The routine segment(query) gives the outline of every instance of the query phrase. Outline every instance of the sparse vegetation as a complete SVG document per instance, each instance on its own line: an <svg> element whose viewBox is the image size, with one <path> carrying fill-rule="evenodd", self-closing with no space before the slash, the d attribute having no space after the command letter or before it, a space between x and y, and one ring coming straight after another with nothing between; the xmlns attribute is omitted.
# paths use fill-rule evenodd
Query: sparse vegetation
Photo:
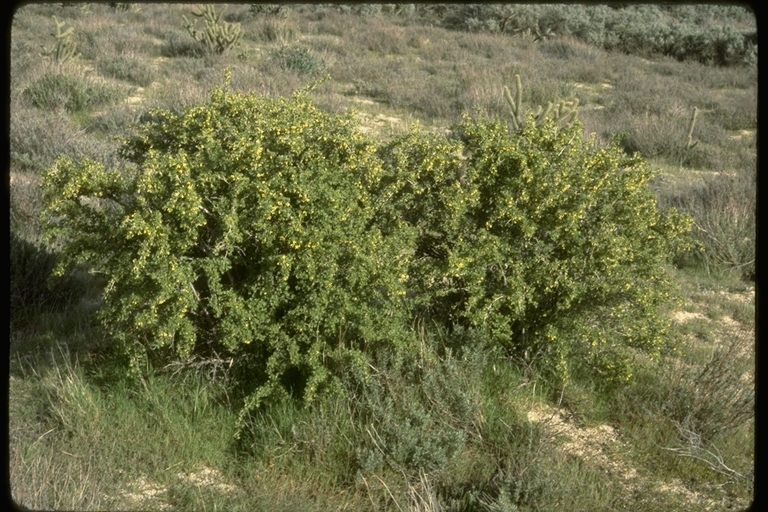
<svg viewBox="0 0 768 512"><path fill-rule="evenodd" d="M9 419L11 492L18 504L35 509L324 510L717 510L745 508L752 498L754 473L754 308L757 55L755 17L739 6L621 6L392 4L232 5L214 10L219 25L238 26L236 47L205 46L180 24L189 5L29 4L15 12L11 44L10 138L11 318ZM43 242L40 212L56 198L84 214L56 244ZM56 261L79 253L73 242L110 258L88 258L48 285ZM186 276L179 268L191 269L196 298L173 330ZM547 122L562 99L578 104L578 122ZM66 31L78 44L52 60L50 25L54 15L64 51ZM669 207L691 216L694 246L677 255L683 218ZM73 188L64 194L44 178L57 170ZM108 280L140 260L146 268L128 280ZM207 222L184 231L165 229L199 217ZM58 211L49 210L45 223L67 227ZM534 114L541 104L541 124L509 113ZM271 202L251 200L254 189L267 193ZM275 266L283 255L293 264Z"/></svg>

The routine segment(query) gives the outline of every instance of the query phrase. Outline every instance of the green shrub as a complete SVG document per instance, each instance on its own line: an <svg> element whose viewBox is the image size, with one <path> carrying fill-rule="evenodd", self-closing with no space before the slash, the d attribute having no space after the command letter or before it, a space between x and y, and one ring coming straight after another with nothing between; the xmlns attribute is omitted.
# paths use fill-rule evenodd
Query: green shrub
<svg viewBox="0 0 768 512"><path fill-rule="evenodd" d="M397 243L384 238L372 222L374 198L367 192L382 171L373 144L356 130L352 119L330 116L313 107L301 92L291 99L271 99L233 94L219 87L208 102L178 114L160 110L124 143L121 155L136 167L125 174L89 160L60 159L44 175L45 223L50 237L66 241L58 271L84 260L109 278L99 316L110 333L131 357L133 367L215 353L236 355L241 384L248 389L250 405L269 395L289 393L310 400L321 388L333 384L332 370L338 358L360 358L371 344L396 342L403 319L397 303L405 292L399 278L406 259Z"/></svg>
<svg viewBox="0 0 768 512"><path fill-rule="evenodd" d="M291 70L301 75L309 75L321 69L323 65L322 59L314 54L311 50L300 47L293 47L283 46L272 53L273 58L277 61L282 68L286 70Z"/></svg>
<svg viewBox="0 0 768 512"><path fill-rule="evenodd" d="M550 122L537 126L531 122L521 131L511 135L502 123L467 119L457 127L458 140L452 141L416 132L394 140L381 151L387 170L381 197L389 206L380 211L386 223L403 222L418 231L407 282L417 313L448 328L455 324L480 329L491 345L500 345L517 357L531 359L537 355L563 379L571 369L584 368L612 379L625 379L631 372L625 347L636 347L656 354L661 347L666 323L655 309L669 297L671 285L665 269L671 255L687 246L688 219L673 210L660 212L647 185L653 174L639 157L626 157L619 148L595 149L591 140L584 140L580 123L560 129Z"/></svg>
<svg viewBox="0 0 768 512"><path fill-rule="evenodd" d="M232 94L219 87L207 103L180 112L154 111L135 136L126 138L120 155L134 166L124 172L87 160L60 159L43 176L44 224L50 237L65 242L59 271L84 261L108 278L100 317L109 332L130 357L134 369L178 359L226 355L235 358L234 375L247 412L265 399L293 396L309 402L322 390L339 390L344 373L357 369L365 374L378 347L407 347L414 343L409 323L418 320L448 333L464 328L490 345L527 362L536 361L563 380L575 369L596 373L611 381L630 377L629 348L659 353L666 324L657 309L669 296L671 286L665 271L670 258L687 244L688 219L673 211L659 211L647 184L652 175L641 159L624 155L619 148L596 149L578 122L560 129L551 122L531 123L513 134L501 123L467 118L455 127L454 138L414 131L379 147L357 130L352 117L337 117L319 111L302 91L289 100ZM424 411L413 410L415 422Z"/></svg>

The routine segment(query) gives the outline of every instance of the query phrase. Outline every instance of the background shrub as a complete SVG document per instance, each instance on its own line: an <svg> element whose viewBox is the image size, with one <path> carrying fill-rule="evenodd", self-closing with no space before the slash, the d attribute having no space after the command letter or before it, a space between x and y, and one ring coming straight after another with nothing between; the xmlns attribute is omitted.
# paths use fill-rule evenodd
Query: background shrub
<svg viewBox="0 0 768 512"><path fill-rule="evenodd" d="M683 194L663 197L663 202L688 213L693 219L693 232L700 244L698 250L689 255L703 264L710 271L721 268L739 272L745 279L754 280L756 269L756 226L755 222L756 204L756 177L754 169L750 172L738 172L732 175L720 174L706 179L703 185L695 187Z"/></svg>
<svg viewBox="0 0 768 512"><path fill-rule="evenodd" d="M119 101L125 97L125 91L118 87L101 84L87 84L83 81L73 76L56 73L47 73L24 90L24 95L31 104L41 109L54 111L63 109L71 113L82 111L94 107Z"/></svg>
<svg viewBox="0 0 768 512"><path fill-rule="evenodd" d="M101 74L129 82L142 87L146 87L150 85L154 79L153 73L150 67L141 61L121 56L113 56L115 57L103 58L97 62L97 69Z"/></svg>
<svg viewBox="0 0 768 512"><path fill-rule="evenodd" d="M283 69L293 71L301 75L309 75L318 71L322 68L323 64L322 59L306 48L284 46L273 52L272 56L279 64Z"/></svg>
<svg viewBox="0 0 768 512"><path fill-rule="evenodd" d="M755 64L757 56L756 30L737 30L725 24L725 20L738 18L747 24L754 19L749 10L738 6L699 6L700 13L692 13L689 6L662 6L648 5L612 7L608 6L467 4L460 6L448 6L442 18L442 24L447 28L472 31L500 32L529 37L536 41L542 41L552 37L572 35L607 50L614 50L647 57L665 55L681 60L692 60L720 66ZM564 51L562 47L550 51Z"/></svg>

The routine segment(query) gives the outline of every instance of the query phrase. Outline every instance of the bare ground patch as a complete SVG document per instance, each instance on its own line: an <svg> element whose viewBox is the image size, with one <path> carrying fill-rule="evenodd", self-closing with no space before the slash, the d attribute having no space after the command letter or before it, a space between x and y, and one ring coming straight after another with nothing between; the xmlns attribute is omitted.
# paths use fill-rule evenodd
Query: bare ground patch
<svg viewBox="0 0 768 512"><path fill-rule="evenodd" d="M623 483L624 491L629 500L633 496L646 496L653 500L653 495L664 494L681 498L695 509L709 511L720 510L725 500L716 501L686 488L682 481L678 479L667 481L654 480L652 476L642 475L633 467L616 455L622 448L623 444L616 429L610 425L604 424L593 427L583 427L574 423L567 412L562 409L546 406L539 406L530 410L527 416L529 422L542 424L549 435L563 440L558 446L559 450L569 455L577 457L596 466Z"/></svg>

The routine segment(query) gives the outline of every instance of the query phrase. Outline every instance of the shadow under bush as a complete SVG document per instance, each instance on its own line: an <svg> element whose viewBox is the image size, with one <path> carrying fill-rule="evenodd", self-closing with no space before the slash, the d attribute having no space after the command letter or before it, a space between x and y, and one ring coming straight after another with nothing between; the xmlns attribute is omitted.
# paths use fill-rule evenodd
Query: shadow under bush
<svg viewBox="0 0 768 512"><path fill-rule="evenodd" d="M11 229L10 242L10 295L11 327L31 320L34 315L46 311L60 310L78 302L85 292L85 286L81 279L71 273L59 279L54 280L49 288L49 279L56 263L56 255L40 244L32 243L19 236L15 231Z"/></svg>

